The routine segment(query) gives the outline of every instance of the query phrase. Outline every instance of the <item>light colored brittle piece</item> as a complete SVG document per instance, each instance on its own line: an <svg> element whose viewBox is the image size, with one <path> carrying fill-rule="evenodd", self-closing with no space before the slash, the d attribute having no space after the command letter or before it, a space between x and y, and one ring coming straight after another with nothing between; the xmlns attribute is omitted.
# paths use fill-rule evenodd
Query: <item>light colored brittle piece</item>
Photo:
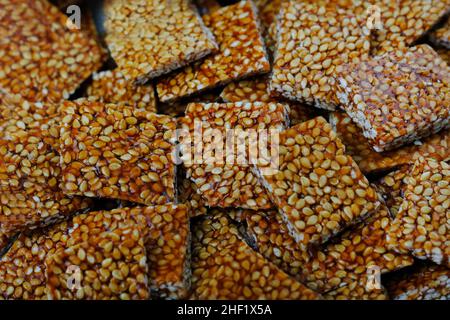
<svg viewBox="0 0 450 320"><path fill-rule="evenodd" d="M130 210L131 216L135 218L143 229L143 234L149 268L148 273L149 284L153 297L168 299L181 299L186 298L190 289L191 272L190 265L190 235L189 208L185 205L180 205L168 204L159 206L147 207L140 207L123 210Z"/></svg>
<svg viewBox="0 0 450 320"><path fill-rule="evenodd" d="M284 103L289 106L289 124L292 126L311 119L316 116L317 116L314 108L302 104L289 101L284 101L271 97L268 86L269 86L269 79L266 75L252 79L244 80L237 82L232 82L223 89L221 96L224 102L238 102L242 101L251 102L273 102Z"/></svg>
<svg viewBox="0 0 450 320"><path fill-rule="evenodd" d="M324 3L308 3L296 1L290 1L282 5L277 27L278 33L277 45L270 87L271 92L289 99L307 103L329 110L334 110L339 103L335 90L337 83L337 77L342 71L342 65L351 62L357 63L369 55L370 43L367 33L359 26L359 18L353 14L353 9Z"/></svg>
<svg viewBox="0 0 450 320"><path fill-rule="evenodd" d="M251 1L242 1L233 5L227 6L203 17L205 23L213 32L220 46L219 52L208 57L202 61L187 67L158 81L157 86L157 92L161 102L168 102L210 89L245 77L270 72L270 65L261 35L255 10Z"/></svg>
<svg viewBox="0 0 450 320"><path fill-rule="evenodd" d="M221 300L232 299L246 299L250 300L265 299L277 300L288 299L321 299L320 295L289 276L250 248L242 239L237 229L225 214L218 214L211 216L207 216L196 222L193 231L193 261L192 265L193 271L193 299L217 299Z"/></svg>
<svg viewBox="0 0 450 320"><path fill-rule="evenodd" d="M407 144L435 133L450 126L450 106L449 67L432 48L425 44L402 51L391 52L382 56L373 58L364 62L345 66L345 76L340 77L339 96L342 106L352 119L362 130L364 135L376 152L387 151Z"/></svg>
<svg viewBox="0 0 450 320"><path fill-rule="evenodd" d="M127 80L119 69L116 69L111 71L104 71L93 74L93 81L87 89L87 94L90 101L98 101L106 103L122 104L152 112L156 112L156 98L153 84L137 85L132 82Z"/></svg>
<svg viewBox="0 0 450 320"><path fill-rule="evenodd" d="M340 139L346 147L346 153L354 159L363 173L368 174L373 172L389 170L407 164L412 164L419 156L427 157L431 157L437 160L447 160L450 156L450 130L444 130L438 133L398 149L381 153L374 151L363 134L361 129L356 125L346 113L340 112L334 112L330 114L330 123Z"/></svg>
<svg viewBox="0 0 450 320"><path fill-rule="evenodd" d="M417 258L423 260L428 259L448 267L450 266L450 240L449 235L450 225L450 165L443 161L439 162L431 158L419 158L415 163L408 174L407 183L403 193L404 199L394 220L387 234L387 244L398 252L405 253L409 252Z"/></svg>
<svg viewBox="0 0 450 320"><path fill-rule="evenodd" d="M412 45L438 23L441 19L450 9L449 4L447 0L399 0L395 1L387 0L382 0L373 3L379 8L380 16L381 30L375 30L373 43L372 54L377 55L381 55L385 53L407 48Z"/></svg>
<svg viewBox="0 0 450 320"><path fill-rule="evenodd" d="M54 300L111 300L115 299L126 300L141 300L148 299L149 293L147 274L147 258L141 228L131 216L127 210L117 209L110 211L101 211L84 214L74 217L72 222L73 226L67 231L69 235L67 241L53 253L45 258L46 291L49 299ZM78 283L73 285L70 278L78 272Z"/></svg>
<svg viewBox="0 0 450 320"><path fill-rule="evenodd" d="M65 102L61 108L63 113L60 150L61 158L61 187L64 193L70 195L83 195L89 197L102 197L126 200L148 205L155 204L162 204L174 201L176 195L175 188L176 167L172 158L176 121L170 117L156 114L121 105L105 104L81 100L74 102Z"/></svg>
<svg viewBox="0 0 450 320"><path fill-rule="evenodd" d="M450 300L450 270L444 266L430 265L422 265L418 264L409 271L401 274L397 274L385 282L385 284L390 296L393 300Z"/></svg>
<svg viewBox="0 0 450 320"><path fill-rule="evenodd" d="M106 35L105 40L110 50L112 56L127 80L143 83L150 79L160 76L200 59L217 50L217 45L211 33L204 25L202 20L195 7L187 0L162 1L158 0L138 0L134 1L110 0L105 5L105 23Z"/></svg>
<svg viewBox="0 0 450 320"><path fill-rule="evenodd" d="M59 9L45 0L17 0L7 1L2 1L2 15L0 19L0 32L2 36L0 40L0 87L14 94L19 94L27 100L36 102L47 101L57 102L63 99L67 99L89 75L100 67L102 62L101 48L94 38L87 37L82 30L69 28L68 19Z"/></svg>
<svg viewBox="0 0 450 320"><path fill-rule="evenodd" d="M190 137L190 141L182 141L181 146L184 165L188 176L196 185L207 206L212 207L240 207L250 209L261 209L273 207L265 190L251 170L250 147L257 143L260 148L264 148L250 132L256 133L256 138L260 140L265 132L270 140L270 129L275 134L287 126L287 111L285 106L281 104L256 102L238 102L236 103L212 103L208 104L194 103L188 105L186 116L179 121L181 130ZM230 135L233 135L232 149L238 149L232 153L226 140L231 141ZM220 150L212 152L222 145L222 160L218 157Z"/></svg>
<svg viewBox="0 0 450 320"><path fill-rule="evenodd" d="M278 159L270 159L269 163L279 163L278 173L271 175L263 175L261 170L262 165L256 166L256 171L274 204L276 204L292 235L303 249L311 245L320 245L344 229L362 220L377 209L379 203L376 193L350 156L345 155L345 148L324 118L318 117L283 131L280 135L280 139Z"/></svg>

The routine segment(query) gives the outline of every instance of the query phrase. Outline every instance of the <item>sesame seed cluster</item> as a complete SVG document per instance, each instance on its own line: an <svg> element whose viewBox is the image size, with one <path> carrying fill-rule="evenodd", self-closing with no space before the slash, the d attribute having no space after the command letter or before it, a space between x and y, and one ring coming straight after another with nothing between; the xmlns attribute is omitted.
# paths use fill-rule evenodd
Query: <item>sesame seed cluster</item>
<svg viewBox="0 0 450 320"><path fill-rule="evenodd" d="M102 1L0 0L0 300L439 300L450 299L450 179L449 0L108 0Z"/></svg>

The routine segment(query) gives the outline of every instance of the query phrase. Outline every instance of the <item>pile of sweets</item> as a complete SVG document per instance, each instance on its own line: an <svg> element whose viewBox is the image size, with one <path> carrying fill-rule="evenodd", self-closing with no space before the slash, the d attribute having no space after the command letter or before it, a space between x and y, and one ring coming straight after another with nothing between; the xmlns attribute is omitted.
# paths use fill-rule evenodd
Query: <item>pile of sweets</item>
<svg viewBox="0 0 450 320"><path fill-rule="evenodd" d="M309 299L450 299L450 139L450 4L448 0L259 0L228 1L202 0L121 0L87 1L0 0L0 267L0 299L12 300L111 299ZM270 151L251 158L262 143ZM73 15L81 12L78 26Z"/></svg>

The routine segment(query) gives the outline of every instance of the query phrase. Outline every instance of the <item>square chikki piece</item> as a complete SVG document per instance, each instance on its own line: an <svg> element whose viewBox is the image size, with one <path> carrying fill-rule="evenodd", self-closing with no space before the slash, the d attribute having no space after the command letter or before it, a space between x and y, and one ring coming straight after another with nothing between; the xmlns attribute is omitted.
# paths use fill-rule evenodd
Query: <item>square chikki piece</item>
<svg viewBox="0 0 450 320"><path fill-rule="evenodd" d="M381 153L374 151L363 134L361 129L356 125L346 113L342 112L334 112L330 114L330 123L340 139L346 147L346 153L352 157L358 165L362 172L366 174L378 171L383 171L398 167L407 164L411 164L421 156L434 158L438 160L444 160L450 158L450 130L445 130L401 148Z"/></svg>
<svg viewBox="0 0 450 320"><path fill-rule="evenodd" d="M45 259L46 288L49 299L54 300L108 300L112 299L129 300L141 300L149 298L149 292L147 274L147 261L143 235L141 228L126 210L116 209L118 210L93 212L74 217L72 222L73 226L68 231L68 239L63 245Z"/></svg>
<svg viewBox="0 0 450 320"><path fill-rule="evenodd" d="M419 158L411 169L403 194L404 200L401 205L398 213L387 234L387 242L390 247L399 252L405 253L409 252L417 258L423 260L428 259L448 267L450 266L450 240L449 236L450 224L450 165L445 162L440 162L430 158Z"/></svg>
<svg viewBox="0 0 450 320"><path fill-rule="evenodd" d="M96 102L78 101L76 102L65 102L62 106L63 118L62 122L60 151L61 157L61 187L63 192L69 195L83 195L89 197L102 197L126 200L148 205L153 204L162 204L174 201L176 193L175 188L176 167L172 157L176 124L175 120L169 117L156 114L121 105L104 104Z"/></svg>
<svg viewBox="0 0 450 320"><path fill-rule="evenodd" d="M445 24L433 32L430 36L432 42L437 45L440 46L450 49L450 17L446 20Z"/></svg>
<svg viewBox="0 0 450 320"><path fill-rule="evenodd" d="M136 81L142 83L148 80L170 72L202 58L218 49L211 32L204 25L202 20L194 6L187 0L173 0L169 1L151 0L126 1L122 0L110 0L105 6L105 20L106 36L105 40L110 50L112 56L127 80Z"/></svg>
<svg viewBox="0 0 450 320"><path fill-rule="evenodd" d="M243 1L236 4L225 7L203 17L205 23L213 32L220 46L219 52L200 62L195 63L160 80L157 84L157 92L161 102L168 102L228 83L248 76L270 72L270 65L260 32L257 15L251 1Z"/></svg>
<svg viewBox="0 0 450 320"><path fill-rule="evenodd" d="M426 45L421 45L406 50L393 52L356 64L347 65L344 69L346 74L339 79L339 96L342 106L356 124L362 129L365 136L376 152L381 152L396 148L432 134L449 127L450 110L449 67L432 48Z"/></svg>
<svg viewBox="0 0 450 320"><path fill-rule="evenodd" d="M448 0L398 0L394 1L390 0L382 0L374 3L380 10L381 30L374 30L373 35L373 43L372 54L377 55L381 55L387 52L395 51L399 49L404 49L413 44L429 31L432 27L438 23L441 19L450 9Z"/></svg>
<svg viewBox="0 0 450 320"><path fill-rule="evenodd" d="M191 274L190 263L190 228L188 207L184 205L167 204L153 207L139 207L130 209L130 213L144 230L145 244L149 269L148 275L150 288L153 296L166 299L182 299L187 297L190 287Z"/></svg>
<svg viewBox="0 0 450 320"><path fill-rule="evenodd" d="M194 103L188 105L185 117L180 119L180 128L189 139L181 141L182 159L188 176L196 185L198 190L208 207L240 207L250 209L261 209L273 207L265 190L251 170L252 162L250 155L251 147L257 147L258 157L261 151L266 151L261 141L265 133L270 140L270 131L277 133L285 128L287 123L287 111L285 106L281 104L256 102L252 103L240 102L236 103L212 103L208 104Z"/></svg>
<svg viewBox="0 0 450 320"><path fill-rule="evenodd" d="M289 99L311 104L329 110L334 110L339 103L335 90L337 83L337 77L342 70L342 64L352 62L357 63L368 56L370 47L369 37L359 25L358 17L351 13L353 9L349 9L331 4L290 1L283 4L278 21L278 38L272 75L270 86L271 92Z"/></svg>
<svg viewBox="0 0 450 320"><path fill-rule="evenodd" d="M200 219L194 226L193 237L193 260L192 264L193 272L193 292L191 299L215 299L224 300L229 299L233 300L242 299L254 300L261 299L277 300L290 299L304 299L309 300L322 298L319 294L292 278L247 245L239 234L237 227L233 225L228 217L224 214L217 214Z"/></svg>
<svg viewBox="0 0 450 320"><path fill-rule="evenodd" d="M271 98L269 90L269 77L264 76L254 78L237 82L233 82L227 85L222 91L221 96L224 102L238 102L242 101L249 102L265 102L267 103L272 102L276 103L277 102L287 104L289 107L289 123L291 126L311 119L317 116L314 108L303 104L290 101L282 101L279 99Z"/></svg>
<svg viewBox="0 0 450 320"><path fill-rule="evenodd" d="M56 7L45 0L14 0L2 2L2 14L0 18L0 32L2 36L0 40L0 86L13 94L19 94L29 101L52 101L56 102L68 98L89 75L100 67L102 62L102 50L94 38L87 37L82 30L70 29L67 23L68 18Z"/></svg>
<svg viewBox="0 0 450 320"><path fill-rule="evenodd" d="M279 159L271 159L270 163L279 163L278 172L272 175L263 175L261 164L255 167L256 171L272 200L278 207L293 236L301 247L305 249L310 245L319 245L344 229L360 221L376 210L379 204L376 193L350 156L345 155L345 148L328 123L321 116L288 129L280 134L279 153L275 155Z"/></svg>
<svg viewBox="0 0 450 320"><path fill-rule="evenodd" d="M450 300L450 270L443 266L439 266L432 264L418 264L407 272L400 274L396 274L385 281L389 295L392 300Z"/></svg>
<svg viewBox="0 0 450 320"><path fill-rule="evenodd" d="M137 85L130 81L126 80L123 74L120 70L117 69L112 71L104 71L93 74L93 82L87 89L87 94L90 101L98 101L106 103L122 104L152 112L156 112L156 100L154 88L153 84Z"/></svg>

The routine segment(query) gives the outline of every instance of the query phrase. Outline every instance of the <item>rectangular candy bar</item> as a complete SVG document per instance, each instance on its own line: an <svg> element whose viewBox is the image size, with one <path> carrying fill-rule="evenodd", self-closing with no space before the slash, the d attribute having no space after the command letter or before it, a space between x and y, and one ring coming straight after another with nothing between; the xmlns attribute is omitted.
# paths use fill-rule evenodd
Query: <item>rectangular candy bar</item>
<svg viewBox="0 0 450 320"><path fill-rule="evenodd" d="M112 56L127 80L141 83L172 71L200 59L217 50L217 46L211 33L204 25L200 16L189 0L173 0L169 1L149 0L126 1L122 0L111 0L104 7L106 36L105 40L110 50Z"/></svg>
<svg viewBox="0 0 450 320"><path fill-rule="evenodd" d="M261 170L262 166L257 166L255 170L273 202L278 208L288 226L291 233L302 249L306 249L309 245L320 245L344 229L364 219L370 214L376 210L379 204L376 193L350 156L345 155L345 148L328 123L321 116L283 131L280 135L280 151L278 157L279 164L278 173L271 175L264 175ZM278 159L269 159L272 163Z"/></svg>
<svg viewBox="0 0 450 320"><path fill-rule="evenodd" d="M203 17L205 23L213 32L220 46L219 52L199 62L185 68L158 81L157 86L157 92L161 102L168 102L228 83L249 76L270 72L270 66L261 36L256 13L252 1L243 1L236 4L225 7Z"/></svg>
<svg viewBox="0 0 450 320"><path fill-rule="evenodd" d="M351 62L357 63L368 56L370 47L369 37L360 26L358 17L354 15L352 8L341 7L334 4L300 2L296 1L290 1L282 5L277 28L278 36L273 69L270 85L271 92L289 99L311 104L329 110L334 110L339 103L335 90L337 83L337 77L340 73L343 64Z"/></svg>
<svg viewBox="0 0 450 320"><path fill-rule="evenodd" d="M0 87L14 94L19 94L27 100L36 102L49 101L57 102L63 99L67 99L89 75L100 67L102 62L101 49L96 40L87 36L82 29L70 28L68 22L68 17L57 8L45 0L15 0L5 2L2 6L2 14L0 20L0 29L2 33L0 44L1 57L0 62Z"/></svg>
<svg viewBox="0 0 450 320"><path fill-rule="evenodd" d="M384 171L398 167L405 164L412 164L419 156L432 157L438 160L444 160L450 157L450 130L444 130L438 133L398 149L381 153L374 151L363 134L361 129L356 125L346 113L340 112L334 112L330 114L330 123L340 139L346 147L346 153L352 157L358 165L362 172L366 174L379 171Z"/></svg>
<svg viewBox="0 0 450 320"><path fill-rule="evenodd" d="M449 119L450 102L449 95L449 67L432 48L426 45L422 45L405 50L393 52L356 64L344 66L345 73L339 80L339 96L342 106L352 119L363 131L364 135L376 152L387 151L407 144L437 132L450 126Z"/></svg>
<svg viewBox="0 0 450 320"><path fill-rule="evenodd" d="M175 120L169 117L135 109L127 106L84 101L64 102L61 108L64 116L62 121L60 153L61 157L61 188L66 195L83 195L89 197L102 197L126 200L148 205L155 204L162 204L173 201L175 197L175 187L176 167L172 157L176 124Z"/></svg>

